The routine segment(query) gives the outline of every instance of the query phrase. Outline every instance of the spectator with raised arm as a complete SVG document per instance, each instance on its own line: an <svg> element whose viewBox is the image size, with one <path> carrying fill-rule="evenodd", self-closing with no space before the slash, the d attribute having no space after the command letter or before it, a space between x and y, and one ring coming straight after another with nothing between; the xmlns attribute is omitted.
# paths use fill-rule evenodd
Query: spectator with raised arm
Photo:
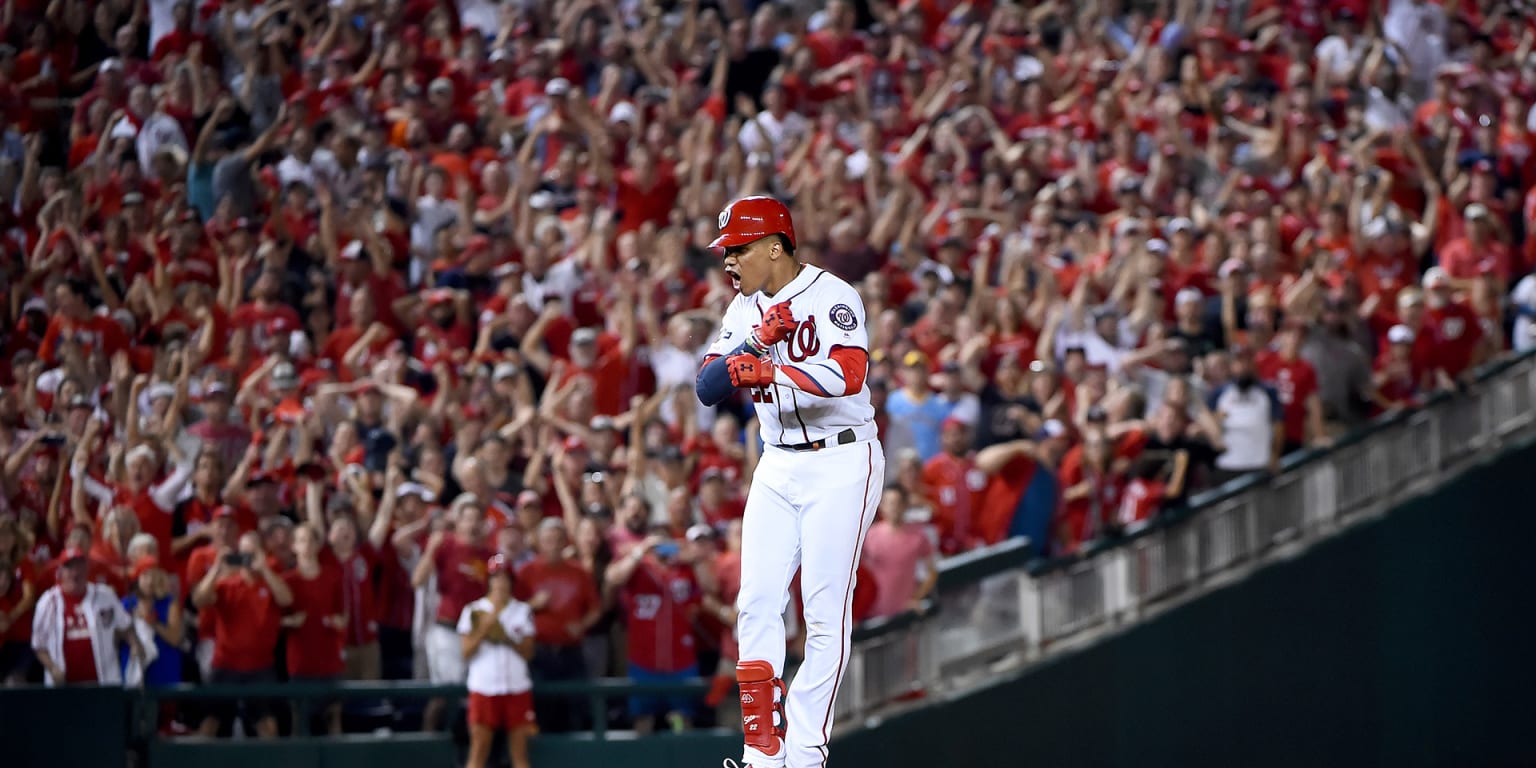
<svg viewBox="0 0 1536 768"><path fill-rule="evenodd" d="M464 679L464 657L457 628L459 617L466 605L485 589L485 565L495 552L487 544L487 528L483 502L471 496L462 496L454 500L449 512L453 527L451 531L439 530L431 533L412 575L412 583L417 589L434 580L437 603L432 625L427 628L424 650L430 681L443 684L461 683ZM433 699L424 715L424 727L431 730L442 726L440 719L445 702Z"/></svg>

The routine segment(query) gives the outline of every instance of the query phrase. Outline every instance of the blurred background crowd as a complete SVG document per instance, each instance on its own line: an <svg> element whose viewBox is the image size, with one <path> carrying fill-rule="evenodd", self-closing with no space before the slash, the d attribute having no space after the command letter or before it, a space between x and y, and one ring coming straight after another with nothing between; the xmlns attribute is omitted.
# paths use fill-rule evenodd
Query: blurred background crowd
<svg viewBox="0 0 1536 768"><path fill-rule="evenodd" d="M1464 385L1480 362L1536 344L1536 241L1526 235L1536 213L1536 13L1522 0L1090 0L1086 2L649 0L3 0L0 4L0 345L0 678L54 683L463 678L453 623L485 589L485 561L496 552L517 564L517 592L536 612L535 679L722 677L709 698L636 697L610 716L643 729L711 722L733 679L732 620L744 493L761 447L749 401L700 407L693 377L732 290L707 245L722 205L743 193L773 193L791 203L803 256L859 286L872 324L870 380L891 469L879 519L866 544L855 615L888 617L922 605L942 557L1025 534L1042 556L1065 557L1140 528L1200 489L1278 466L1285 453L1326 445L1380 415ZM228 732L235 712L191 707L166 716L166 728ZM546 731L584 727L582 706L539 705ZM247 701L244 729L276 734L281 707Z"/></svg>

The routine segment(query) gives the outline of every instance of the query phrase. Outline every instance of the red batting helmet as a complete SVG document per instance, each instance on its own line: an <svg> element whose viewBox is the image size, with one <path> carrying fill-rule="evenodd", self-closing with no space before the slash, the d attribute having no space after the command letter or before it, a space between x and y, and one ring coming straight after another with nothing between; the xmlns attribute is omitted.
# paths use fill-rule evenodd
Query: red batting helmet
<svg viewBox="0 0 1536 768"><path fill-rule="evenodd" d="M766 196L752 196L736 200L720 212L718 222L720 235L710 244L710 248L725 249L745 245L759 239L776 234L783 235L791 248L796 247L796 239L790 213L787 207L779 200Z"/></svg>

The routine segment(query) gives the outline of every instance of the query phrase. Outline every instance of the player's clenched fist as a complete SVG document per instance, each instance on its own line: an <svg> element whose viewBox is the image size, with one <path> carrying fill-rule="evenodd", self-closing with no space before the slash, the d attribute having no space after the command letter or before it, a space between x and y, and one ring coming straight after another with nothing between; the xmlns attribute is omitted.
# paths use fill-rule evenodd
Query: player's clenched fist
<svg viewBox="0 0 1536 768"><path fill-rule="evenodd" d="M762 358L749 354L739 354L727 358L726 363L732 385L739 388L766 386L773 383L774 375L774 367L772 361L766 358Z"/></svg>
<svg viewBox="0 0 1536 768"><path fill-rule="evenodd" d="M760 352L765 352L774 345L790 338L797 326L789 301L774 304L763 314L761 324L755 327L752 334L753 346Z"/></svg>

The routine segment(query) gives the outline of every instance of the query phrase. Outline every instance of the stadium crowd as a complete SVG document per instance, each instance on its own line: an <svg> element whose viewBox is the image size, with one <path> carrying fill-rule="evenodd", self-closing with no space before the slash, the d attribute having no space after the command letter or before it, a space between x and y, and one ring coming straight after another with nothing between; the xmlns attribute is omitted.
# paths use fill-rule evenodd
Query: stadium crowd
<svg viewBox="0 0 1536 768"><path fill-rule="evenodd" d="M701 408L692 383L731 290L708 249L720 207L738 195L765 191L792 202L802 257L859 285L871 320L871 376L891 476L861 567L858 617L898 615L930 595L938 558L1024 534L1053 557L1142 526L1195 490L1277 465L1286 452L1326 444L1380 414L1465 383L1481 361L1536 344L1536 240L1525 236L1536 214L1536 17L1512 0L1088 0L1082 3L902 2L355 0L3 0L0 16L0 237L6 305L0 325L0 678L55 684L304 679L464 679L461 613L487 593L487 571L515 571L514 594L532 610L534 681L617 675L657 681L725 673L705 704L729 697L742 496L761 448L749 401ZM636 697L614 721L677 729L712 716L698 701ZM165 727L228 731L234 711L180 711ZM583 727L583 707L540 702L545 730ZM245 701L247 729L275 735L280 707Z"/></svg>

